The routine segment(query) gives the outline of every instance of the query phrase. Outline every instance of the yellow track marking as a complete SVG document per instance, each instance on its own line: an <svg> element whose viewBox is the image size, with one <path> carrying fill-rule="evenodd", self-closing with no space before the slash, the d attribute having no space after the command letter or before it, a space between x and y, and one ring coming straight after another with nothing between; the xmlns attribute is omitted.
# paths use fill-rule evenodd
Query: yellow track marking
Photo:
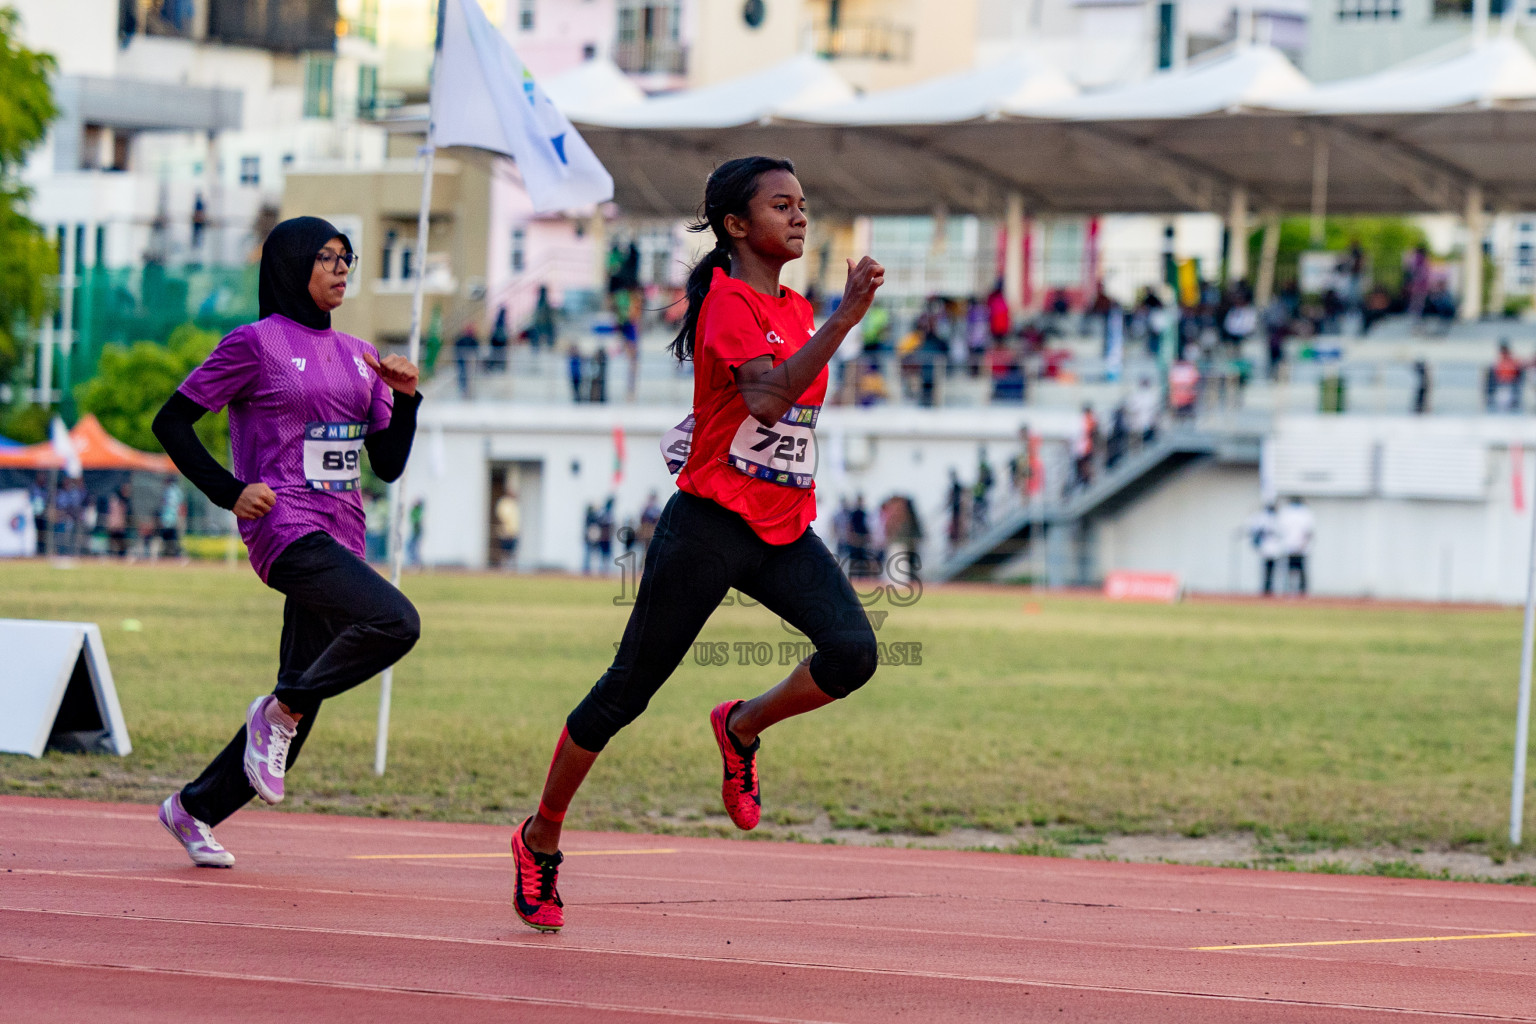
<svg viewBox="0 0 1536 1024"><path fill-rule="evenodd" d="M1511 932L1507 933L1474 934L1424 937L1317 941L1218 946L1190 947L1193 951L1212 951L1349 945L1454 941L1480 939L1500 939L1530 937L1536 937L1536 932Z"/></svg>
<svg viewBox="0 0 1536 1024"><path fill-rule="evenodd" d="M369 855L353 855L348 859L373 860L393 859L397 860L505 858L511 858L511 852L503 853L448 853ZM564 856L568 858L575 856L606 856L627 855L670 854L678 852L670 847L649 849L593 850L589 851L565 851Z"/></svg>

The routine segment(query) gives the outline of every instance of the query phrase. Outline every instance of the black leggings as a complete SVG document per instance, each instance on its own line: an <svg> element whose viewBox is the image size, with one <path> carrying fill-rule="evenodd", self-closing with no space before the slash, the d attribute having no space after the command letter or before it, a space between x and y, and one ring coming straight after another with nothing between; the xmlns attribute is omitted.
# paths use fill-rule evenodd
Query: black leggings
<svg viewBox="0 0 1536 1024"><path fill-rule="evenodd" d="M290 709L303 715L289 750L287 765L293 765L314 723L321 702L362 683L399 660L413 647L420 634L420 618L408 599L367 564L327 534L318 531L291 543L276 559L269 572L267 584L285 595L276 697ZM212 827L230 816L256 795L243 771L246 729L243 723L231 741L197 779L181 790L183 808Z"/></svg>
<svg viewBox="0 0 1536 1024"><path fill-rule="evenodd" d="M733 587L806 636L816 648L808 666L814 683L830 697L844 698L872 677L878 661L874 632L853 588L822 541L809 529L789 545L772 545L760 539L740 516L709 500L678 491L664 508L646 554L637 598L612 665L567 719L569 738L584 750L599 752L614 735L643 712L651 698L681 662L712 613Z"/></svg>

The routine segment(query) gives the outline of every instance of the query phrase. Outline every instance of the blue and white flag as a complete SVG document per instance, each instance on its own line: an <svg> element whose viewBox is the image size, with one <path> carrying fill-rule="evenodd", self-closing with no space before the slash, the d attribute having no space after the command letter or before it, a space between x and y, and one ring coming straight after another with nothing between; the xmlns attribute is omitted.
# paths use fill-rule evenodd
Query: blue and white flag
<svg viewBox="0 0 1536 1024"><path fill-rule="evenodd" d="M475 0L443 0L444 10L431 94L431 144L436 147L467 146L496 152L514 158L536 213L545 213L582 207L613 198L613 179L564 115L555 106Z"/></svg>

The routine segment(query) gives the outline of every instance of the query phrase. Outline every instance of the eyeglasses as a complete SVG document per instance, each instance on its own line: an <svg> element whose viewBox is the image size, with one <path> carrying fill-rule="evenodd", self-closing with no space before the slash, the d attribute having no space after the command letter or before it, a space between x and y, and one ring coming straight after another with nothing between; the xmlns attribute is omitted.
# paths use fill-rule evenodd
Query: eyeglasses
<svg viewBox="0 0 1536 1024"><path fill-rule="evenodd" d="M317 262L328 272L333 272L338 268L337 264L349 271L356 268L360 258L356 253L339 253L332 250L321 250L316 257Z"/></svg>

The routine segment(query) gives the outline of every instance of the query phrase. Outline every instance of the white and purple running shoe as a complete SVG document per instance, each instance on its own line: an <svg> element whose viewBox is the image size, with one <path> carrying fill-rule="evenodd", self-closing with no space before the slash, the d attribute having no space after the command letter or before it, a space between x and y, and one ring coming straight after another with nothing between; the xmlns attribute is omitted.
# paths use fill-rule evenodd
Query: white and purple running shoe
<svg viewBox="0 0 1536 1024"><path fill-rule="evenodd" d="M201 867L228 868L234 866L235 858L214 837L209 826L186 811L182 805L178 792L167 798L159 808L158 817L162 825L181 843L194 864Z"/></svg>
<svg viewBox="0 0 1536 1024"><path fill-rule="evenodd" d="M295 729L273 721L270 714L277 702L274 696L269 695L253 700L247 711L247 741L243 761L245 773L260 799L273 806L284 799L284 780L290 742L296 734Z"/></svg>

